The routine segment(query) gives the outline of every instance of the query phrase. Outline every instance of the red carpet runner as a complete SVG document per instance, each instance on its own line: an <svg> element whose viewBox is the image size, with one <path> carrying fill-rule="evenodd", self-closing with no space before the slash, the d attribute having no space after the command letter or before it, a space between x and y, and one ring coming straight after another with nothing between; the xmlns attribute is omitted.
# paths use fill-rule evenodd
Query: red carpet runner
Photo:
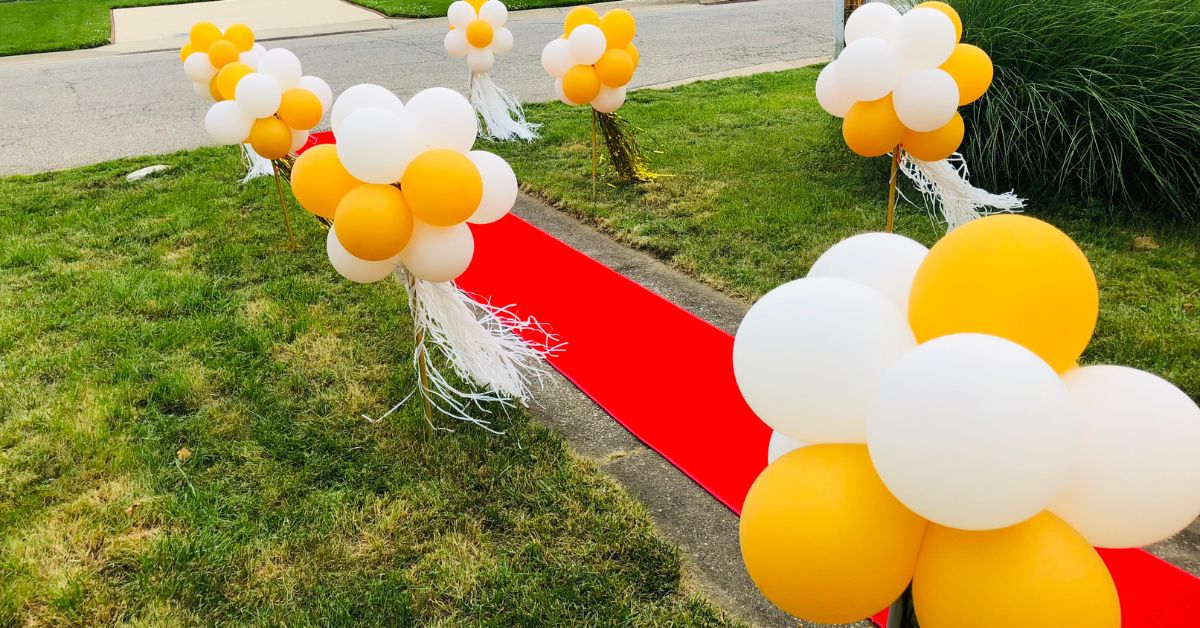
<svg viewBox="0 0 1200 628"><path fill-rule="evenodd" d="M512 215L495 224L472 227L477 240L474 262L458 282L463 288L498 305L517 304L521 314L538 318L569 344L564 352L549 362L622 425L737 513L751 484L765 465L769 430L746 406L734 382L731 359L732 337ZM1200 580L1140 550L1100 550L1119 588L1124 628L1158 628L1200 626Z"/></svg>

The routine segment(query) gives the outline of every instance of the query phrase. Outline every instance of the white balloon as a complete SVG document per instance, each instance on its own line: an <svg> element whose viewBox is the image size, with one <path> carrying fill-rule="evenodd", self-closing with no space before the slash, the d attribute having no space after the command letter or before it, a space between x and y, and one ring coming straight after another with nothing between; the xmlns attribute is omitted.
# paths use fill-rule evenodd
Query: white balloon
<svg viewBox="0 0 1200 628"><path fill-rule="evenodd" d="M297 85L302 76L301 64L297 56L289 50L281 48L275 48L266 51L258 60L257 72L269 75L275 78L281 88L286 90Z"/></svg>
<svg viewBox="0 0 1200 628"><path fill-rule="evenodd" d="M274 115L280 106L282 91L280 85L273 76L255 72L247 75L238 81L235 91L235 102L250 115L256 118L264 118Z"/></svg>
<svg viewBox="0 0 1200 628"><path fill-rule="evenodd" d="M329 112L333 103L333 95L330 86L321 78L314 76L303 76L298 83L297 86L307 90L317 96L322 106L323 112Z"/></svg>
<svg viewBox="0 0 1200 628"><path fill-rule="evenodd" d="M916 343L905 317L883 295L860 284L841 278L813 278L795 280L773 289L752 306L738 328L733 347L733 365L736 382L747 403L763 422L795 439L810 443L866 443L866 422L871 395L886 371Z"/></svg>
<svg viewBox="0 0 1200 628"><path fill-rule="evenodd" d="M458 58L465 57L472 49L463 29L456 28L447 32L444 41L444 46L447 52L451 57Z"/></svg>
<svg viewBox="0 0 1200 628"><path fill-rule="evenodd" d="M372 283L384 279L394 271L400 262L398 254L394 257L379 261L369 261L358 258L349 253L338 240L333 227L328 230L327 241L327 254L331 264L340 275L353 282L360 283Z"/></svg>
<svg viewBox="0 0 1200 628"><path fill-rule="evenodd" d="M464 222L447 228L432 226L417 220L414 224L412 238L409 243L399 254L401 261L414 276L429 282L440 282L451 281L463 273L468 267L473 256L474 244L470 229Z"/></svg>
<svg viewBox="0 0 1200 628"><path fill-rule="evenodd" d="M556 78L562 78L569 69L575 65L571 55L568 41L564 39L555 39L548 43L542 51L541 60L543 67L548 74Z"/></svg>
<svg viewBox="0 0 1200 628"><path fill-rule="evenodd" d="M956 82L948 73L940 69L920 69L908 73L895 87L893 93L893 103L897 116L906 127L914 131L923 132L934 131L946 125L953 117L958 108L959 92Z"/></svg>
<svg viewBox="0 0 1200 628"><path fill-rule="evenodd" d="M478 14L479 18L486 21L495 29L502 27L506 24L507 18L507 9L505 5L498 0L487 0L480 8Z"/></svg>
<svg viewBox="0 0 1200 628"><path fill-rule="evenodd" d="M839 118L844 118L852 106L856 101L844 92L837 80L836 73L836 62L831 62L819 73L815 86L816 98L823 109L828 113Z"/></svg>
<svg viewBox="0 0 1200 628"><path fill-rule="evenodd" d="M418 152L411 144L410 121L389 111L380 108L368 107L354 112L345 119L336 133L336 148L339 159L347 171L356 178L367 183L390 184L399 181L408 165Z"/></svg>
<svg viewBox="0 0 1200 628"><path fill-rule="evenodd" d="M193 83L193 88L196 94L203 100L207 102L213 102L214 100L211 93L211 87L207 84L197 83Z"/></svg>
<svg viewBox="0 0 1200 628"><path fill-rule="evenodd" d="M502 27L495 29L494 33L492 47L496 54L502 54L512 49L514 41L512 32L506 28Z"/></svg>
<svg viewBox="0 0 1200 628"><path fill-rule="evenodd" d="M592 24L582 24L573 29L567 40L571 56L575 64L590 65L596 63L605 52L607 45L603 32L599 27Z"/></svg>
<svg viewBox="0 0 1200 628"><path fill-rule="evenodd" d="M183 65L185 75L195 83L202 83L207 85L216 74L217 70L211 63L207 54L208 53L198 52L188 56Z"/></svg>
<svg viewBox="0 0 1200 628"><path fill-rule="evenodd" d="M597 111L604 113L610 113L614 112L622 106L626 99L627 93L625 86L613 88L602 84L600 91L590 104Z"/></svg>
<svg viewBox="0 0 1200 628"><path fill-rule="evenodd" d="M406 108L412 124L414 145L423 151L432 148L445 148L465 152L470 151L478 132L478 122L474 108L467 99L456 91L443 87L435 87L421 91L411 98Z"/></svg>
<svg viewBox="0 0 1200 628"><path fill-rule="evenodd" d="M296 130L292 129L292 141L290 149L290 152L295 153L307 143L309 136L309 131L305 130Z"/></svg>
<svg viewBox="0 0 1200 628"><path fill-rule="evenodd" d="M1111 548L1139 547L1161 541L1189 526L1200 513L1200 408L1173 384L1149 373L1121 366L1088 366L1067 372L1063 377L1081 421L1081 450L1070 483L1049 507L1095 546Z"/></svg>
<svg viewBox="0 0 1200 628"><path fill-rule="evenodd" d="M768 465L773 463L782 456L795 450L806 446L806 444L791 438L784 434L778 431L773 431L768 446L768 452L767 457Z"/></svg>
<svg viewBox="0 0 1200 628"><path fill-rule="evenodd" d="M1054 370L1033 352L1009 340L982 334L954 334L930 340L907 353L887 374L875 392L867 427L869 452L876 470L893 495L917 514L942 525L965 530L985 530L1015 525L1044 510L1067 483L1076 455L1077 423L1065 385Z"/></svg>
<svg viewBox="0 0 1200 628"><path fill-rule="evenodd" d="M250 50L241 52L238 60L252 68L257 69L258 63L262 56L266 52L266 48L259 43L255 43Z"/></svg>
<svg viewBox="0 0 1200 628"><path fill-rule="evenodd" d="M957 33L954 24L944 13L932 8L918 8L907 12L897 21L890 40L904 67L914 69L938 67L948 59L956 45Z"/></svg>
<svg viewBox="0 0 1200 628"><path fill-rule="evenodd" d="M869 2L862 5L852 13L846 21L844 29L844 41L848 44L866 37L872 37L886 39L890 37L896 24L900 17L899 12L889 4L885 2Z"/></svg>
<svg viewBox="0 0 1200 628"><path fill-rule="evenodd" d="M475 150L467 154L480 173L483 183L483 195L480 205L466 221L475 224L484 224L494 222L510 212L516 202L518 191L518 184L515 174L509 164L502 158L489 152Z"/></svg>
<svg viewBox="0 0 1200 628"><path fill-rule="evenodd" d="M472 73L479 74L486 73L492 69L495 60L494 53L489 49L472 49L467 56L467 64Z"/></svg>
<svg viewBox="0 0 1200 628"><path fill-rule="evenodd" d="M448 7L447 16L450 24L457 29L464 29L477 17L476 12L473 6L464 0L457 0Z"/></svg>
<svg viewBox="0 0 1200 628"><path fill-rule="evenodd" d="M361 109L370 108L376 108L388 111L397 116L403 116L405 108L399 97L383 87L372 84L358 84L347 89L338 96L332 107L331 120L331 127L335 135L338 135L342 122L351 114Z"/></svg>
<svg viewBox="0 0 1200 628"><path fill-rule="evenodd" d="M897 234L876 232L860 234L844 240L831 247L818 258L808 273L808 277L838 277L859 283L877 291L890 300L902 314L907 315L909 296L916 271L928 253L928 248L915 241Z"/></svg>
<svg viewBox="0 0 1200 628"><path fill-rule="evenodd" d="M206 114L204 123L206 131L214 141L220 144L242 144L247 138L256 119L249 114L234 101L222 101L214 104Z"/></svg>
<svg viewBox="0 0 1200 628"><path fill-rule="evenodd" d="M880 38L864 37L847 46L838 58L835 76L843 94L856 101L870 101L882 98L891 91L897 79L900 69L895 50L888 42Z"/></svg>
<svg viewBox="0 0 1200 628"><path fill-rule="evenodd" d="M563 89L563 82L561 78L556 78L554 86L555 94L558 99L565 104L573 106L578 105L582 103L576 103L567 98Z"/></svg>

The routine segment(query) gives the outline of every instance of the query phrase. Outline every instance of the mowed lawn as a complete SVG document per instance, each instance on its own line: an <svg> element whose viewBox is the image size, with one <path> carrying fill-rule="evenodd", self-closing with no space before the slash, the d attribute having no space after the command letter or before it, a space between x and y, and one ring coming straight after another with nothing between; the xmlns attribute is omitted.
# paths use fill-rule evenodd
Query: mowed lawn
<svg viewBox="0 0 1200 628"><path fill-rule="evenodd" d="M495 415L503 437L443 419L455 432L427 436L416 402L377 424L360 415L380 415L412 389L410 325L402 286L389 282L360 287L338 278L325 259L324 236L316 221L296 209L298 249L289 250L270 178L239 185L241 167L234 149L224 148L110 163L61 173L0 179L0 585L0 625L549 625L728 625L723 613L690 590L677 550L656 534L645 511L588 461L575 457L558 437L518 410ZM174 166L170 172L133 184L123 174L158 161Z"/></svg>
<svg viewBox="0 0 1200 628"><path fill-rule="evenodd" d="M664 91L634 91L620 113L632 122L656 170L672 175L650 184L628 187L601 184L593 198L590 174L590 117L587 109L552 103L527 106L528 119L543 123L542 139L532 144L492 144L492 149L508 157L525 186L621 241L654 254L730 294L752 300L779 284L803 276L823 250L855 233L884 229L888 159L864 160L843 145L837 122L817 106L813 87L819 67L792 71L699 83ZM1027 212L1055 223L1079 243L1095 267L1101 291L1101 312L1097 333L1082 362L1130 365L1163 375L1200 400L1200 228L1145 218L1120 217L1098 208L1032 201ZM944 232L923 208L901 203L896 231L930 245Z"/></svg>
<svg viewBox="0 0 1200 628"><path fill-rule="evenodd" d="M448 7L455 0L347 0L350 2L379 12L385 15L395 17L445 17ZM504 0L504 4L509 11L528 9L567 6L591 3L591 0Z"/></svg>
<svg viewBox="0 0 1200 628"><path fill-rule="evenodd" d="M111 10L118 8L187 3L197 0L0 0L0 56L95 47L110 43Z"/></svg>

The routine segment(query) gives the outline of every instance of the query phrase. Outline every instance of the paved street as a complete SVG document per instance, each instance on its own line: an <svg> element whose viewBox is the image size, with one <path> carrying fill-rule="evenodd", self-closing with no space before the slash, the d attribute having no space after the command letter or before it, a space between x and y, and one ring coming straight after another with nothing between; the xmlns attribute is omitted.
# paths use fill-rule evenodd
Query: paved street
<svg viewBox="0 0 1200 628"><path fill-rule="evenodd" d="M66 168L120 157L169 152L209 144L202 122L206 106L197 98L182 71L176 51L65 59L54 56L0 59L0 175ZM820 0L758 0L720 5L656 4L634 6L640 28L636 41L643 59L632 86L652 85L753 66L829 55L831 46L830 3ZM386 30L279 40L265 44L290 48L300 56L306 73L326 78L336 93L356 83L374 82L392 89L405 99L426 86L443 85L465 90L468 72L462 59L449 59L442 46L445 19L389 22ZM515 34L515 49L499 58L493 77L527 102L552 99L552 83L539 64L542 46L560 33L566 8L513 12L508 26Z"/></svg>

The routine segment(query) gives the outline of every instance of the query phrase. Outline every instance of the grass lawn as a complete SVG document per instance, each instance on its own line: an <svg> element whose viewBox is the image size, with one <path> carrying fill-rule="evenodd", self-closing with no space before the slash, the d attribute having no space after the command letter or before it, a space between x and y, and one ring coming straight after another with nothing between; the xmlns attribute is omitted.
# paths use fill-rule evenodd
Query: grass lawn
<svg viewBox="0 0 1200 628"><path fill-rule="evenodd" d="M193 2L197 0L0 0L0 56L95 47L110 43L110 9Z"/></svg>
<svg viewBox="0 0 1200 628"><path fill-rule="evenodd" d="M669 90L634 92L621 112L640 128L642 143L661 152L651 155L654 169L675 175L638 188L602 186L593 200L590 179L590 117L587 109L553 103L527 106L529 120L544 123L541 140L532 144L495 144L492 148L509 159L521 180L536 192L629 245L647 250L722 290L750 300L781 283L804 275L820 253L841 239L859 232L884 229L888 159L863 160L846 149L834 120L819 108L812 91L818 68L699 83ZM1028 212L1057 224L1081 245L1097 271L1101 292L1101 315L1096 335L1083 362L1131 365L1161 374L1200 400L1200 272L1200 228L1150 220L1138 223L1083 206L1046 207L1032 202ZM901 204L896 231L931 245L941 233L923 209Z"/></svg>
<svg viewBox="0 0 1200 628"><path fill-rule="evenodd" d="M412 389L410 328L402 288L389 282L361 288L338 278L325 260L323 235L314 219L297 216L299 250L289 252L269 179L240 186L236 153L227 148L116 162L59 173L0 179L0 485L0 625L542 625L553 623L620 625L728 625L720 610L690 591L675 548L657 536L646 513L589 462L573 456L560 439L519 411L497 419L505 437L460 425L456 433L426 438L417 403L376 425L359 417L382 412ZM171 173L129 184L122 174L157 161L172 164Z"/></svg>
<svg viewBox="0 0 1200 628"><path fill-rule="evenodd" d="M436 17L445 17L448 7L455 0L347 0L350 2L379 12L392 17L415 17L419 18ZM505 0L506 7L509 11L528 9L567 6L592 3L600 0Z"/></svg>

